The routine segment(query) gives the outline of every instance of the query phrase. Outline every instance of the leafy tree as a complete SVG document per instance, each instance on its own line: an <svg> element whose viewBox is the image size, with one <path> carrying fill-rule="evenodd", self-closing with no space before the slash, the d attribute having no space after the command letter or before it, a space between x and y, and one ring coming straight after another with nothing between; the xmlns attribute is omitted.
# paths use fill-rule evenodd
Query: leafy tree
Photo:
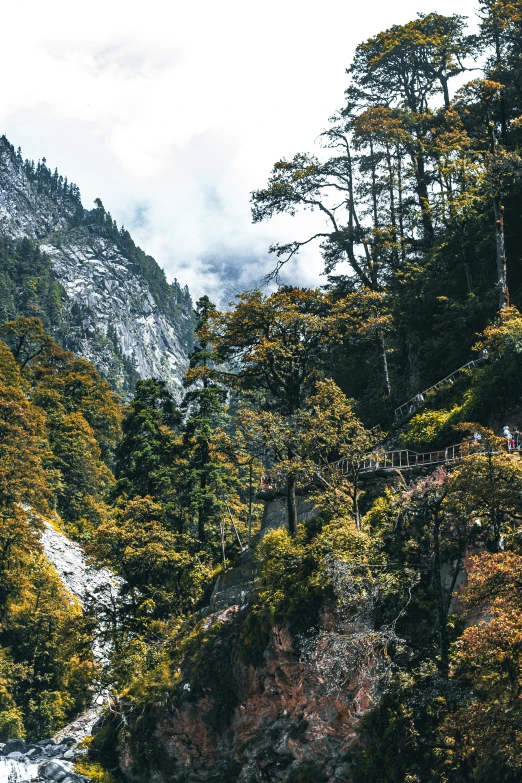
<svg viewBox="0 0 522 783"><path fill-rule="evenodd" d="M522 761L518 748L518 738L522 721L520 694L522 683L522 625L520 621L522 558L513 552L485 554L474 557L467 585L462 600L467 616L487 615L486 619L466 627L453 654L454 677L470 684L473 689L471 698L448 717L441 729L445 749L445 763L443 771L455 780L462 769L469 770L470 779L477 780L481 778L498 779L499 773L505 781L514 781L521 775Z"/></svg>
<svg viewBox="0 0 522 783"><path fill-rule="evenodd" d="M317 383L316 393L308 399L306 407L299 416L301 431L300 447L320 470L324 471L328 483L343 484L346 476L350 484L348 492L351 497L353 515L358 529L360 529L360 511L359 507L360 477L365 457L373 450L382 438L382 433L366 429L355 414L352 400L348 400L336 384L331 379ZM335 460L339 461L336 468Z"/></svg>
<svg viewBox="0 0 522 783"><path fill-rule="evenodd" d="M129 609L135 627L126 630L149 632L154 621L181 614L195 606L201 596L202 584L208 576L208 566L204 560L193 557L198 547L191 547L189 539L168 529L168 524L163 507L148 497L136 498L119 503L114 514L98 528L92 548L98 559L116 569L124 577L122 610Z"/></svg>
<svg viewBox="0 0 522 783"><path fill-rule="evenodd" d="M22 370L31 362L43 355L49 355L54 347L52 339L45 333L41 321L37 318L20 317L15 321L8 322L0 326L0 337L9 347ZM57 353L64 353L60 348Z"/></svg>
<svg viewBox="0 0 522 783"><path fill-rule="evenodd" d="M50 448L45 429L46 420L42 412L27 399L23 391L22 380L18 367L11 353L5 344L0 340L0 504L19 502L33 505L42 510L46 510L52 501L52 489L53 483L47 469L51 455Z"/></svg>
<svg viewBox="0 0 522 783"><path fill-rule="evenodd" d="M26 237L16 241L4 236L0 240L0 322L9 321L19 316L39 318L47 331L56 334L63 334L64 307L65 291L58 282L53 272L51 260L41 251L36 243Z"/></svg>
<svg viewBox="0 0 522 783"><path fill-rule="evenodd" d="M263 407L282 416L294 417L312 391L325 362L326 350L335 322L330 313L330 307L327 295L318 291L289 288L282 288L268 297L257 291L239 295L235 309L214 317L212 338L217 356L233 365L234 372L215 371L217 375L235 388L243 390L259 389L265 397ZM289 527L292 532L297 529L296 488L295 470L289 469L287 475L287 497ZM289 439L286 446L288 462L299 460L292 443Z"/></svg>
<svg viewBox="0 0 522 783"><path fill-rule="evenodd" d="M22 374L19 382L31 390L31 401L35 425L41 429L41 437L46 449L44 467L47 496L53 500L74 535L87 537L106 512L105 499L113 478L108 466L120 431L120 411L117 399L95 369L86 361L77 359L59 346L45 333L39 319L20 318L1 326L2 335L10 346ZM32 469L37 477L33 463L20 451L20 458L26 463L19 476ZM20 411L29 404L25 397L19 395ZM9 392L10 406L14 413L15 393ZM40 485L36 479L33 483L35 490Z"/></svg>
<svg viewBox="0 0 522 783"><path fill-rule="evenodd" d="M504 439L496 438L491 432L472 424L473 430L482 433L480 445L470 447L470 453L456 468L451 477L452 492L461 517L465 519L473 519L476 525L480 526L482 541L489 550L496 551L503 545L506 538L512 536L518 527L522 512L520 501L522 490L522 470L518 456L504 452ZM461 425L461 429L469 428L469 425ZM473 453L474 448L483 453Z"/></svg>
<svg viewBox="0 0 522 783"><path fill-rule="evenodd" d="M356 83L360 85L354 96L369 103L377 101L382 104L404 104L413 114L420 114L428 109L430 96L442 91L446 110L450 105L449 81L466 70L465 59L474 53L474 37L464 34L465 18L457 15L447 16L432 13L427 15L420 14L417 19L404 25L396 25L359 45L350 71Z"/></svg>

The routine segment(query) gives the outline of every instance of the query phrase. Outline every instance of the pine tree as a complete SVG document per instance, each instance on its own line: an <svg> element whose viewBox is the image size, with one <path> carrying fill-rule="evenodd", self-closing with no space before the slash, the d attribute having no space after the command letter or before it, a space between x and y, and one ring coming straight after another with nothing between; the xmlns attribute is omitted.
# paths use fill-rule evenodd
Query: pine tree
<svg viewBox="0 0 522 783"><path fill-rule="evenodd" d="M186 416L183 437L183 445L185 466L184 487L185 503L190 515L197 518L197 534L200 541L205 542L209 536L209 526L213 523L215 532L219 523L223 532L224 517L230 505L238 503L236 489L238 482L237 469L230 457L230 437L226 430L227 421L226 408L227 391L216 379L213 370L216 357L209 328L211 319L216 316L216 308L206 295L196 303L196 316L197 320L196 339L185 381L187 391L182 406Z"/></svg>
<svg viewBox="0 0 522 783"><path fill-rule="evenodd" d="M177 494L175 486L175 462L179 458L181 414L163 380L151 379L137 381L134 398L128 406L127 412L122 424L123 438L116 452L115 471L117 482L115 493L116 497L124 496L129 498L149 496L162 505L171 525L181 532L182 526L177 504Z"/></svg>

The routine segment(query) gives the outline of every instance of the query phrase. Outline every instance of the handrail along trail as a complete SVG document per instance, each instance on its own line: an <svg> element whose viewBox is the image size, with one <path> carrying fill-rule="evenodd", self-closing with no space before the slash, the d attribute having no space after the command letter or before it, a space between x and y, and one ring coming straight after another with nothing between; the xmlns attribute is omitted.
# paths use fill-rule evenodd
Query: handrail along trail
<svg viewBox="0 0 522 783"><path fill-rule="evenodd" d="M484 353L479 359L471 360L430 387L418 393L413 397L398 407L394 411L396 420L399 420L424 406L425 401L424 397L432 391L436 390L454 382L457 377L466 371L473 369L489 357Z"/></svg>
<svg viewBox="0 0 522 783"><path fill-rule="evenodd" d="M407 449L402 449L380 452L376 451L363 458L358 473L365 474L380 471L400 471L420 467L454 463L472 454L487 454L487 450L478 450L468 451L466 448L467 442L461 442L442 449L420 453ZM286 479L286 474L280 473L261 477L261 491L272 491L283 485ZM352 472L351 462L346 458L342 458L328 465L327 471L337 470L343 475L347 475ZM324 467L316 466L315 476L311 477L308 483L312 483L317 476L325 472Z"/></svg>

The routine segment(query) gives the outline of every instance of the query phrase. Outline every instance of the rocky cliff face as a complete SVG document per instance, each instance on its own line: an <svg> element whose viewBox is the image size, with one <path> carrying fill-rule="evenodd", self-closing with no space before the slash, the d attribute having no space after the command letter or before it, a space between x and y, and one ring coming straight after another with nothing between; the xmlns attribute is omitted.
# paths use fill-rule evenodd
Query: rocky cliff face
<svg viewBox="0 0 522 783"><path fill-rule="evenodd" d="M236 662L230 671L225 667L207 678L202 689L200 676L196 694L190 691L196 687L188 681L181 688L184 698L156 724L154 736L148 738L148 761L146 769L134 754L140 751L131 743L124 745L120 755L120 765L126 779L132 783L168 783L206 783L212 781L232 783L252 783L259 781L295 780L301 783L351 783L350 750L357 741L357 728L360 720L377 698L377 678L366 671L338 690L326 682L314 666L304 662L287 628L274 628L261 662L254 666ZM218 659L220 649L228 650L239 634L246 612L235 606L206 619L208 629L217 622L221 626L216 641ZM332 618L325 616L322 621L325 628L331 627Z"/></svg>
<svg viewBox="0 0 522 783"><path fill-rule="evenodd" d="M375 629L363 619L345 624L332 611L323 610L311 636L292 633L286 624L264 631L257 624L252 612L256 582L255 567L247 552L240 565L218 579L208 612L193 648L189 643L176 671L168 675L170 695L160 694L153 709L145 713L140 707L136 723L135 708L122 702L123 712L129 710L129 732L124 732L119 754L119 766L127 783L253 783L283 781L287 783L353 783L353 748L359 742L358 729L361 718L380 700L383 666L378 656L370 660L358 655L347 669L345 641L353 652L363 637ZM285 501L276 497L267 501L260 536L286 523ZM316 512L312 503L300 498L298 504L299 521L312 518Z"/></svg>
<svg viewBox="0 0 522 783"><path fill-rule="evenodd" d="M3 136L0 140L0 233L14 239L28 237L35 241L51 260L53 272L63 289L63 315L60 324L55 324L55 337L67 348L92 362L119 392L130 394L137 378L153 376L164 380L173 391L179 389L186 365L193 330L192 305L188 290L167 282L164 274L155 261L135 245L127 231L119 229L98 200L96 209L89 211L83 209L78 189L47 168L44 161L35 166L22 158Z"/></svg>

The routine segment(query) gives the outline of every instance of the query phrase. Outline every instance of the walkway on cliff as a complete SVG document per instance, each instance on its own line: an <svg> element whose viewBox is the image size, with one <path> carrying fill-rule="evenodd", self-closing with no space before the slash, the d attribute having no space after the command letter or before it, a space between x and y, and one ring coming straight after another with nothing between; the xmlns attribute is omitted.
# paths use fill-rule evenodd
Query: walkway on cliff
<svg viewBox="0 0 522 783"><path fill-rule="evenodd" d="M395 409L395 418L397 421L415 412L424 406L427 396L430 392L442 389L447 386L451 386L459 376L470 370L474 369L489 358L488 351L483 351L479 359L475 360L471 360L428 388L419 392L413 397Z"/></svg>
<svg viewBox="0 0 522 783"><path fill-rule="evenodd" d="M380 471L390 471L405 470L425 466L433 466L446 463L454 463L470 453L465 447L466 443L458 443L439 450L419 453L408 449L403 449L372 453L363 459L360 469L361 473ZM332 463L332 468L339 469L343 475L352 471L349 461L345 458Z"/></svg>
<svg viewBox="0 0 522 783"><path fill-rule="evenodd" d="M471 448L468 440L442 449L421 453L406 449L373 452L367 455L356 469L359 475L364 475L381 472L405 471L425 467L433 467L444 464L452 465L470 455L482 455L490 453L487 449ZM331 471L339 471L341 475L351 475L354 471L353 460L343 458L330 464L326 467L317 465L314 475L309 478L308 484L312 484L317 479L325 483L324 475ZM286 474L279 473L261 477L260 492L271 492L282 489L286 486ZM520 453L522 449L522 444L515 448L506 450Z"/></svg>

